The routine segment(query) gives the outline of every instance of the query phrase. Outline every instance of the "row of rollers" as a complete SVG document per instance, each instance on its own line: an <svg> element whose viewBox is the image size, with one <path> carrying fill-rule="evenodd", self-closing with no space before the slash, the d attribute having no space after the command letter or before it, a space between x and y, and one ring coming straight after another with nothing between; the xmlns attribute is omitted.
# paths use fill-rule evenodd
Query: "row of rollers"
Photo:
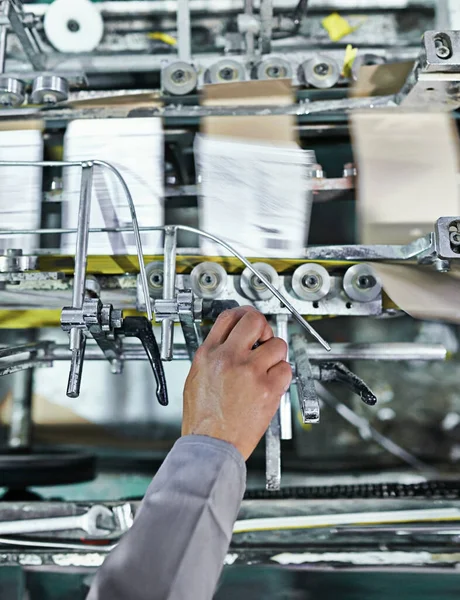
<svg viewBox="0 0 460 600"><path fill-rule="evenodd" d="M314 263L307 263L298 267L293 273L291 283L292 291L298 299L315 302L321 300L327 296L331 289L331 277L328 271L321 265ZM344 291L350 299L359 302L370 302L378 298L382 290L382 286L378 276L371 266L363 264L357 264L347 269L344 275L342 285ZM220 298L225 291L228 277L226 270L219 264L211 262L203 262L194 267L190 276L192 292L198 297L206 299L213 299ZM246 268L241 275L240 286L242 294L248 299L252 301L268 300L272 298L272 293L258 277L250 270ZM163 284L163 263L152 263L146 267L149 285L152 296L161 297ZM253 265L275 288L279 289L280 281L278 272L268 263L260 262Z"/></svg>
<svg viewBox="0 0 460 600"><path fill-rule="evenodd" d="M203 80L205 84L210 84L245 81L249 78L254 80L291 79L294 75L293 68L289 61L280 57L269 57L256 64L247 67L242 63L230 58L221 59L205 70ZM328 89L334 87L339 82L341 75L341 65L334 59L328 56L318 54L312 58L301 63L297 69L297 77L300 84L319 89ZM199 85L199 73L196 67L188 62L176 61L163 68L162 73L162 88L164 92L173 95L186 95L192 93ZM372 64L381 64L386 61L383 57L371 54L365 54L358 57L353 65L352 78L356 80L361 66Z"/></svg>

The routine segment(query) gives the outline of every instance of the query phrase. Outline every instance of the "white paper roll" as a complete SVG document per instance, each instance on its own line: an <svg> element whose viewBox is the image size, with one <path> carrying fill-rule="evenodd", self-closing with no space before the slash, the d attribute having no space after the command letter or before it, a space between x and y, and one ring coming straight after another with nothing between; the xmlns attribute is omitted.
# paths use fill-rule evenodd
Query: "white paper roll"
<svg viewBox="0 0 460 600"><path fill-rule="evenodd" d="M88 0L55 0L47 9L44 19L44 27L47 38L57 51L68 53L91 52L98 46L103 36L104 26L102 17L97 7Z"/></svg>

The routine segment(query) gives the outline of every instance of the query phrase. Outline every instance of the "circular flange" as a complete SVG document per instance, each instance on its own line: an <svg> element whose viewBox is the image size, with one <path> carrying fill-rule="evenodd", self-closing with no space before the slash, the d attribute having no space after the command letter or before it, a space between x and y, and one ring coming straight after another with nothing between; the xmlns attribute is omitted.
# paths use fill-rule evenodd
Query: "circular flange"
<svg viewBox="0 0 460 600"><path fill-rule="evenodd" d="M245 80L245 75L246 75L244 66L236 61L229 59L222 59L217 62L207 69L204 77L206 83L212 84L241 81Z"/></svg>
<svg viewBox="0 0 460 600"><path fill-rule="evenodd" d="M151 296L157 298L162 298L163 294L164 270L164 266L163 262L155 261L147 264L145 268L149 290Z"/></svg>
<svg viewBox="0 0 460 600"><path fill-rule="evenodd" d="M207 299L214 299L219 297L226 287L227 278L227 274L224 268L219 264L211 262L203 262L194 267L191 273L191 286L192 290L196 296Z"/></svg>
<svg viewBox="0 0 460 600"><path fill-rule="evenodd" d="M240 284L243 294L250 300L267 300L273 297L272 293L248 267L242 272ZM253 267L263 275L277 290L279 286L279 277L277 272L270 264L260 262L253 264Z"/></svg>
<svg viewBox="0 0 460 600"><path fill-rule="evenodd" d="M255 78L259 80L280 79L292 77L292 69L290 63L284 59L275 57L271 58L268 58L260 62L255 69Z"/></svg>
<svg viewBox="0 0 460 600"><path fill-rule="evenodd" d="M383 57L375 54L367 53L359 54L355 59L352 66L352 79L357 82L360 70L362 66L369 66L385 64L387 60Z"/></svg>
<svg viewBox="0 0 460 600"><path fill-rule="evenodd" d="M43 23L46 36L53 47L60 52L67 53L93 52L101 42L104 32L104 23L100 11L97 6L88 0L55 0L48 7L45 14Z"/></svg>
<svg viewBox="0 0 460 600"><path fill-rule="evenodd" d="M320 265L312 263L312 264L307 263L299 267L294 271L292 279L292 288L294 292L300 299L312 301L322 300L329 292L331 287L331 280L328 271Z"/></svg>
<svg viewBox="0 0 460 600"><path fill-rule="evenodd" d="M321 55L316 55L315 57L301 64L299 70L299 79L306 84L319 89L328 89L333 87L338 83L340 76L340 69L336 61L327 56Z"/></svg>
<svg viewBox="0 0 460 600"><path fill-rule="evenodd" d="M348 297L359 302L369 302L375 300L380 294L382 287L381 281L373 268L367 265L363 264L358 264L349 268L346 272L343 279L343 288Z"/></svg>
<svg viewBox="0 0 460 600"><path fill-rule="evenodd" d="M170 64L163 69L161 74L162 88L164 91L172 95L186 95L192 92L196 88L198 80L197 72L191 64L181 61L177 61Z"/></svg>
<svg viewBox="0 0 460 600"><path fill-rule="evenodd" d="M24 101L25 97L25 84L21 81L12 77L0 76L0 106L16 107L21 105Z"/></svg>
<svg viewBox="0 0 460 600"><path fill-rule="evenodd" d="M53 75L41 75L34 80L30 97L32 104L53 104L67 100L69 93L69 86L67 80L61 77Z"/></svg>

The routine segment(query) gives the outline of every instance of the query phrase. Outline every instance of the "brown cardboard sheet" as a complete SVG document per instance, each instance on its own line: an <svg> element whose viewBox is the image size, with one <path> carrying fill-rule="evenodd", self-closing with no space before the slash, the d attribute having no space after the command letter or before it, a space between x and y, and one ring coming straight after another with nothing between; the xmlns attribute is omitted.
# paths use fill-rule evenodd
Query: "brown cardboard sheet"
<svg viewBox="0 0 460 600"><path fill-rule="evenodd" d="M387 64L363 66L359 69L358 79L350 89L350 97L367 97L393 95L400 92L414 66L414 61L408 62L391 63Z"/></svg>
<svg viewBox="0 0 460 600"><path fill-rule="evenodd" d="M460 325L460 280L457 273L437 273L433 268L410 265L371 263L372 268L376 270L382 282L385 292L396 305L414 318L426 320L440 320Z"/></svg>
<svg viewBox="0 0 460 600"><path fill-rule="evenodd" d="M206 117L202 119L201 130L204 134L260 141L281 142L292 142L297 141L295 130L295 117L291 115L264 115L262 116L218 116ZM209 85L205 86L202 94L201 105L206 106L287 106L294 103L294 95L290 79L283 80L259 81L250 81Z"/></svg>
<svg viewBox="0 0 460 600"><path fill-rule="evenodd" d="M358 171L358 202L360 242L366 244L404 244L433 230L436 220L442 216L459 214L458 171L459 157L457 132L451 116L446 113L422 112L410 112L397 108L352 113L351 119L354 153Z"/></svg>

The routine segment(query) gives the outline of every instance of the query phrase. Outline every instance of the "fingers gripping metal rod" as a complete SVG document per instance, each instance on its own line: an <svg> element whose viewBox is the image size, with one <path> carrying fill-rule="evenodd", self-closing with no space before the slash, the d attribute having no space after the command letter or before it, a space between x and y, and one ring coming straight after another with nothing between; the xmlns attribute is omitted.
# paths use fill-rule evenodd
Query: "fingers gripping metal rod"
<svg viewBox="0 0 460 600"><path fill-rule="evenodd" d="M300 314L292 305L268 280L265 276L261 273L243 256L231 246L221 239L213 235L193 227L178 225L177 228L186 231L192 232L209 239L219 244L241 261L255 276L259 278L262 282L272 293L291 313L295 320L315 338L327 351L332 350L330 346Z"/></svg>

